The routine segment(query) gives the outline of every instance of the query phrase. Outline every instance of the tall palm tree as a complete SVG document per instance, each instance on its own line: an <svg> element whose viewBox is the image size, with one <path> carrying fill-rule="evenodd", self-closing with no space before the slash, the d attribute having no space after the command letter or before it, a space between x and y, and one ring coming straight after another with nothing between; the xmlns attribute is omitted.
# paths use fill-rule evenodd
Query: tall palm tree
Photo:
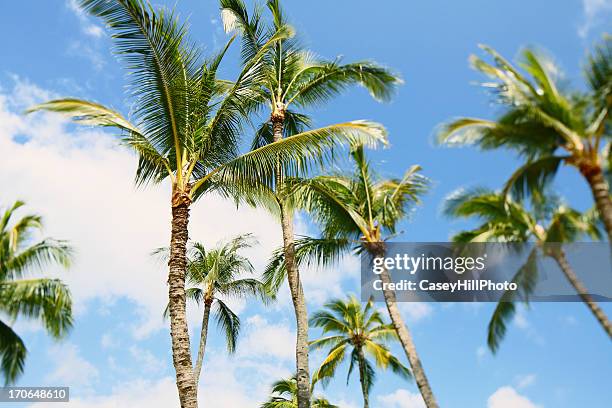
<svg viewBox="0 0 612 408"><path fill-rule="evenodd" d="M498 100L505 108L503 114L495 120L460 118L446 125L439 135L440 140L449 144L475 144L483 149L496 149L502 147L516 151L525 162L509 179L504 190L520 198L526 193L531 193L536 197L554 177L561 164L569 165L577 169L589 185L597 208L607 232L608 239L612 244L612 201L609 188L602 171L604 160L608 160L609 154L612 121L609 112L612 108L612 37L607 36L588 59L585 69L590 92L565 91L560 84L560 70L552 61L530 49L523 50L520 65L530 78L522 73L493 49L482 45L485 51L493 57L494 63L490 64L475 56L470 57L473 67L495 81L483 85L494 90Z"/></svg>
<svg viewBox="0 0 612 408"><path fill-rule="evenodd" d="M250 234L243 234L236 237L227 242L220 244L214 249L207 251L202 243L194 243L188 252L187 271L186 281L190 287L186 289L186 298L192 300L199 304L204 304L198 353L194 370L196 385L199 380L202 368L208 335L209 318L212 312L216 319L218 327L224 332L225 336L227 349L230 354L235 352L241 325L239 316L233 312L224 299L243 299L249 296L255 296L267 301L267 293L263 284L256 279L240 277L246 274L251 274L255 271L249 259L240 254L241 250L252 247L256 242Z"/></svg>
<svg viewBox="0 0 612 408"><path fill-rule="evenodd" d="M270 396L269 400L261 405L260 408L298 408L298 390L297 381L295 377L289 379L279 380L273 384L272 393L276 395ZM310 404L311 408L340 408L337 406L332 404L326 399L322 397L314 397Z"/></svg>
<svg viewBox="0 0 612 408"><path fill-rule="evenodd" d="M397 334L392 325L385 323L380 313L374 309L374 304L372 300L368 301L364 307L354 295L345 300L337 299L330 301L324 305L324 309L315 313L310 319L311 326L323 329L322 337L311 342L311 349L317 349L324 348L329 349L329 353L313 376L313 381L329 381L335 374L339 366L346 359L346 355L350 348L350 363L347 377L348 381L356 364L359 370L359 376L364 402L364 408L369 408L369 393L375 380L376 370L367 357L373 358L379 368L388 369L405 378L410 378L410 371L390 351L386 344L390 340L397 340Z"/></svg>
<svg viewBox="0 0 612 408"><path fill-rule="evenodd" d="M401 179L387 179L379 177L373 172L364 152L363 146L356 145L351 151L354 167L353 174L348 175L340 173L320 176L309 179L295 178L287 181L287 190L291 191L290 196L291 205L296 208L302 208L309 212L322 229L322 237L317 239L305 237L296 241L296 260L298 264L306 263L331 264L337 261L341 255L352 252L365 252L374 257L383 257L386 252L385 242L393 237L397 232L398 223L407 216L412 205L419 202L420 195L424 193L427 187L427 180L419 174L420 166L412 166ZM384 299L394 328L410 363L414 377L420 392L428 408L437 407L437 403L422 365L411 335L398 309L395 292L384 289ZM272 288L277 288L286 274L283 252L277 251L266 268L264 281ZM380 274L383 282L390 282L389 272L385 270Z"/></svg>
<svg viewBox="0 0 612 408"><path fill-rule="evenodd" d="M119 58L125 62L131 79L129 91L133 121L128 120L118 112L96 103L72 98L55 100L34 107L29 111L44 110L64 113L80 124L117 128L122 132L124 143L139 155L136 184L145 184L169 179L172 187L170 203L172 213L168 284L173 363L182 408L195 408L197 404L197 387L194 379L187 322L185 317L186 301L185 284L189 210L195 200L212 191L241 200L248 191L255 192L261 184L269 184L277 165L296 167L306 166L311 160L319 159L340 142L365 140L371 143L384 137L385 131L380 125L364 121L343 123L303 132L243 155L239 155L239 143L243 126L249 115L257 106L261 77L259 68L273 43L293 35L290 26L283 26L273 33L245 65L234 82L217 79L216 71L233 38L218 55L205 59L187 37L188 26L166 10L155 11L146 0L80 0L79 4L92 15L100 17L111 31Z"/></svg>
<svg viewBox="0 0 612 408"><path fill-rule="evenodd" d="M295 107L300 109L320 105L353 84L359 84L368 89L373 97L380 100L387 100L401 80L389 71L374 63L367 61L345 64L335 61L326 61L316 58L313 53L303 48L295 38L287 38L279 40L270 48L268 55L261 67L263 77L260 102L269 113L269 119L261 126L253 143L253 150L301 131L310 125L310 118L290 108ZM297 331L296 342L296 358L299 407L306 408L309 402L308 333L308 315L298 268L294 259L295 253L292 210L288 208L279 188L283 183L284 178L293 175L279 166L275 172L275 185L271 186L274 197L272 206L280 216L287 270L288 283L295 311ZM221 0L221 11L226 31L238 30L242 36L242 55L246 63L258 52L273 32L288 24L279 0L267 0L266 5L272 17L271 25L262 20L261 6L256 5L250 16L242 0Z"/></svg>
<svg viewBox="0 0 612 408"><path fill-rule="evenodd" d="M67 268L70 264L71 249L66 242L47 238L39 241L35 241L35 235L42 230L43 222L41 216L30 214L15 220L17 211L24 206L24 202L18 201L3 211L0 220L0 312L13 321L21 317L38 320L42 322L48 334L57 339L62 338L72 326L72 303L70 293L66 285L58 279L25 277L29 273L43 270L48 267L59 266ZM24 342L12 328L11 324L0 320L0 370L5 379L5 384L13 383L23 373L27 351Z"/></svg>
<svg viewBox="0 0 612 408"><path fill-rule="evenodd" d="M505 334L507 323L513 316L515 311L514 303L522 294L523 300L527 301L538 279L538 252L554 259L569 282L609 336L612 338L612 324L602 309L594 300L569 263L562 247L563 243L577 242L585 237L595 239L600 238L597 216L591 211L583 214L560 203L558 199L549 198L544 202L536 203L534 211L530 211L522 204L508 199L502 194L483 189L457 191L447 199L444 210L447 215L465 218L477 218L483 222L474 229L458 233L452 239L457 242L485 242L489 241L518 242L536 241L537 245L533 248L526 261L513 278L520 288L520 292L508 291L504 293L494 312L488 327L488 345L492 351L496 351Z"/></svg>

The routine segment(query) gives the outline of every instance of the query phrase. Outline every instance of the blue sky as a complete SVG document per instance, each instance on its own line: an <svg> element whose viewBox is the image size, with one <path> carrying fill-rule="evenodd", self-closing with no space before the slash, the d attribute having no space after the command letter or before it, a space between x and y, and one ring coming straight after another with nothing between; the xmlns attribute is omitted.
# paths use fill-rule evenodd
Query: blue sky
<svg viewBox="0 0 612 408"><path fill-rule="evenodd" d="M160 316L165 300L164 269L147 254L168 241L167 186L135 191L132 181L135 158L117 146L111 135L93 129L78 129L53 116L22 117L21 113L28 105L54 96L69 95L93 99L127 112L124 75L110 51L110 42L99 23L79 12L69 0L38 2L31 0L4 4L0 24L0 133L2 204L20 197L46 218L48 235L72 240L78 252L76 266L61 276L72 286L76 301L76 323L72 334L62 343L51 342L40 328L28 322L16 322L30 349L23 385L71 385L74 401L66 406L84 408L176 406L167 329ZM371 153L383 174L400 174L413 163L421 164L434 186L404 228L403 240L442 241L464 225L442 218L439 209L442 198L458 187L480 185L497 188L517 164L506 152L480 153L473 149L446 149L434 146L431 138L437 125L457 115L493 116L496 110L485 93L473 84L481 78L467 66L468 54L478 52L477 43L486 43L511 58L525 45L541 46L552 54L574 86L584 86L580 69L586 51L612 23L612 4L609 0L527 1L418 1L315 0L307 2L285 1L285 7L305 43L323 57L343 56L344 60L373 59L400 72L406 82L390 104L376 104L362 89L351 90L314 114L317 125L356 119L372 119L384 123L389 129L392 148ZM602 331L582 304L534 304L528 311L521 308L497 356L485 349L485 330L492 304L404 304L402 308L441 406L466 408L545 407L607 407L612 402L612 351ZM227 358L219 335L214 329L203 376L202 405L208 407L254 407L264 399L271 382L291 373L293 329L289 297L285 296L267 309L253 302L233 304L245 323L238 354ZM255 232L262 244L249 254L259 268L279 241L279 232L272 219L259 210L241 209L213 198L197 204L192 213L191 236L209 245L240 232ZM358 262L348 258L339 267L324 271L304 271L305 286L310 309L317 309L325 299L358 290ZM176 1L181 17L190 17L192 37L212 52L225 41L216 1ZM415 386L382 372L371 396L374 407L413 408L422 406ZM563 170L555 188L579 209L591 206L591 198L583 182L570 170ZM352 380L347 388L342 375L324 391L332 401L349 408L360 406L358 382ZM223 76L237 72L237 49L224 61ZM302 233L313 232L306 218L300 218L297 229ZM193 329L197 329L198 309L189 310ZM313 367L322 356L314 355Z"/></svg>

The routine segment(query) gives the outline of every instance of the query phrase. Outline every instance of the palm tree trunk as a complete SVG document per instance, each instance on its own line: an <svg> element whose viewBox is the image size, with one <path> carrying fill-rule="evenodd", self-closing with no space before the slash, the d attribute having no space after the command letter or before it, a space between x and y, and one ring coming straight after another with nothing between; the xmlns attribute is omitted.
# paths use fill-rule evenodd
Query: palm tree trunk
<svg viewBox="0 0 612 408"><path fill-rule="evenodd" d="M588 182L598 211L607 233L610 244L612 245L612 200L610 196L610 190L607 182L604 177L601 167L598 165L588 167L582 167L580 170Z"/></svg>
<svg viewBox="0 0 612 408"><path fill-rule="evenodd" d="M199 379L201 373L203 361L207 339L207 335L210 312L212 303L212 299L210 300L205 300L205 304L202 322L199 347L197 359L194 371L194 380L197 386Z"/></svg>
<svg viewBox="0 0 612 408"><path fill-rule="evenodd" d="M358 350L359 367L360 376L360 380L362 391L364 402L364 408L369 408L369 396L368 385L366 377L365 355L361 346L359 346L357 350Z"/></svg>
<svg viewBox="0 0 612 408"><path fill-rule="evenodd" d="M188 236L189 200L181 199L173 195L172 216L172 226L170 250L168 283L169 289L169 312L170 316L173 362L176 373L176 380L181 408L197 408L197 389L193 374L186 311L185 277L187 264L186 255L186 247Z"/></svg>
<svg viewBox="0 0 612 408"><path fill-rule="evenodd" d="M556 250L551 255L556 261L570 283L601 325L611 339L612 339L612 324L608 319L605 313L593 299L586 288L578 278L574 272L565 255L564 251L560 250Z"/></svg>
<svg viewBox="0 0 612 408"><path fill-rule="evenodd" d="M388 312L395 330L397 333L401 344L410 363L413 375L423 399L427 408L439 408L422 365L411 335L405 324L397 306L396 296L394 291L386 289L385 288L391 281L387 268L384 268L380 276L383 283L383 293ZM375 258L381 256L380 253L374 253ZM384 256L384 250L381 255Z"/></svg>
<svg viewBox="0 0 612 408"><path fill-rule="evenodd" d="M277 194L279 206L283 239L284 254L288 283L290 290L296 318L296 371L298 408L310 408L310 383L308 333L308 314L302 286L296 261L293 228L293 213L285 207L284 199ZM283 139L284 114L279 117L272 116L274 142ZM282 169L279 164L276 169L275 177L277 192L283 181Z"/></svg>

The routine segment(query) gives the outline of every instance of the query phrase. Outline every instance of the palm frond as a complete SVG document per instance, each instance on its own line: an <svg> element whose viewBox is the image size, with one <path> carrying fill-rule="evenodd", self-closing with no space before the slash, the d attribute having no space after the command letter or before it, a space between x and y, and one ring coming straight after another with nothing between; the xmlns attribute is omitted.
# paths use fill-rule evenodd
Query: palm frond
<svg viewBox="0 0 612 408"><path fill-rule="evenodd" d="M72 301L67 286L57 279L32 279L6 282L0 282L0 309L9 316L13 318L20 316L37 319L42 321L48 333L57 338L63 337L72 326Z"/></svg>
<svg viewBox="0 0 612 408"><path fill-rule="evenodd" d="M41 104L35 105L27 109L25 113L31 113L39 111L46 111L60 113L70 118L75 122L79 124L89 126L114 127L126 132L141 135L140 130L126 119L117 111L94 102L73 98L65 98L61 99L53 100Z"/></svg>
<svg viewBox="0 0 612 408"><path fill-rule="evenodd" d="M537 250L533 249L529 255L526 262L518 271L513 278L511 282L516 283L520 292L509 290L505 292L500 299L489 322L488 327L487 343L492 352L496 352L507 331L507 324L514 316L516 309L515 302L521 300L528 303L529 296L535 287L538 277Z"/></svg>
<svg viewBox="0 0 612 408"><path fill-rule="evenodd" d="M363 143L373 147L386 140L386 131L382 126L376 123L365 121L354 121L329 126L304 132L261 147L243 155L215 169L195 183L193 187L193 194L194 198L201 196L204 192L213 187L222 189L225 185L243 186L247 192L252 191L253 185L261 185L270 186L274 184L274 174L279 161L286 170L285 174L296 174L308 170L314 162L324 163L331 158L334 150L346 144Z"/></svg>
<svg viewBox="0 0 612 408"><path fill-rule="evenodd" d="M319 105L338 95L348 87L355 84L361 85L368 90L373 98L380 101L385 101L390 99L398 85L402 83L400 77L383 67L373 62L365 61L346 64L341 64L337 61L311 64L300 71L293 80L292 84L286 89L284 97L287 101L287 105L294 103L302 108L314 105Z"/></svg>
<svg viewBox="0 0 612 408"><path fill-rule="evenodd" d="M226 345L229 353L235 353L237 341L240 333L240 329L241 325L239 317L221 300L217 299L214 304L214 311L218 327L225 333L226 341Z"/></svg>
<svg viewBox="0 0 612 408"><path fill-rule="evenodd" d="M0 320L0 367L5 379L5 386L15 382L19 376L23 373L27 351L26 347L22 339L10 327Z"/></svg>
<svg viewBox="0 0 612 408"><path fill-rule="evenodd" d="M547 187L553 179L557 172L560 166L567 157L561 156L547 156L542 158L530 161L520 167L515 171L506 183L503 190L504 195L510 194L520 200L529 194L537 201L541 201L543 198L541 194Z"/></svg>

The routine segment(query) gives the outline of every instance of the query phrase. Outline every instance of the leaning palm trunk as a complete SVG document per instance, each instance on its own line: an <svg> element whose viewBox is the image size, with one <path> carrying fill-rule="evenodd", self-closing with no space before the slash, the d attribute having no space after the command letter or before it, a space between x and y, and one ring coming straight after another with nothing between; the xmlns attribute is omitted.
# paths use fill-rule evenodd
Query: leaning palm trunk
<svg viewBox="0 0 612 408"><path fill-rule="evenodd" d="M608 319L604 312L597 303L593 300L592 296L588 293L587 289L578 278L574 272L565 255L564 251L560 250L556 250L551 254L570 283L574 288L580 297L590 310L611 339L612 339L612 324Z"/></svg>
<svg viewBox="0 0 612 408"><path fill-rule="evenodd" d="M286 206L283 198L279 198L278 202L280 209L280 213L283 241L284 254L287 273L287 278L296 317L296 371L298 408L310 408L310 386L309 359L308 330L308 314L304 295L296 260L293 227L293 214ZM283 139L284 114L272 117L274 142ZM276 173L276 183L277 189L282 186L283 178L281 166L277 166Z"/></svg>
<svg viewBox="0 0 612 408"><path fill-rule="evenodd" d="M212 301L207 299L205 302L204 310L201 329L199 349L195 367L194 372L194 379L196 386L198 383L202 368L203 361L207 339L208 326Z"/></svg>
<svg viewBox="0 0 612 408"><path fill-rule="evenodd" d="M607 233L608 237L608 241L612 244L612 201L608 184L605 179L602 171L599 166L584 169L581 167L581 172L588 182L598 211Z"/></svg>
<svg viewBox="0 0 612 408"><path fill-rule="evenodd" d="M414 378L427 408L439 408L433 393L421 362L411 335L405 324L397 306L396 296L394 291L386 289L391 280L388 270L384 267L380 276L383 283L383 293L388 312L390 316L393 326L398 336L411 367ZM385 255L384 248L373 248L373 257L380 257Z"/></svg>
<svg viewBox="0 0 612 408"><path fill-rule="evenodd" d="M181 408L197 408L197 389L193 374L187 321L186 316L186 303L185 280L187 263L186 252L186 246L188 238L188 223L190 199L180 194L174 194L172 202L172 225L170 251L168 284L169 288L169 310L171 330L173 362L176 373L176 381L179 393Z"/></svg>
<svg viewBox="0 0 612 408"><path fill-rule="evenodd" d="M365 356L363 350L360 346L358 349L359 368L360 374L360 380L362 391L364 402L364 408L369 408L369 397L368 386L366 378L367 373L366 375Z"/></svg>

